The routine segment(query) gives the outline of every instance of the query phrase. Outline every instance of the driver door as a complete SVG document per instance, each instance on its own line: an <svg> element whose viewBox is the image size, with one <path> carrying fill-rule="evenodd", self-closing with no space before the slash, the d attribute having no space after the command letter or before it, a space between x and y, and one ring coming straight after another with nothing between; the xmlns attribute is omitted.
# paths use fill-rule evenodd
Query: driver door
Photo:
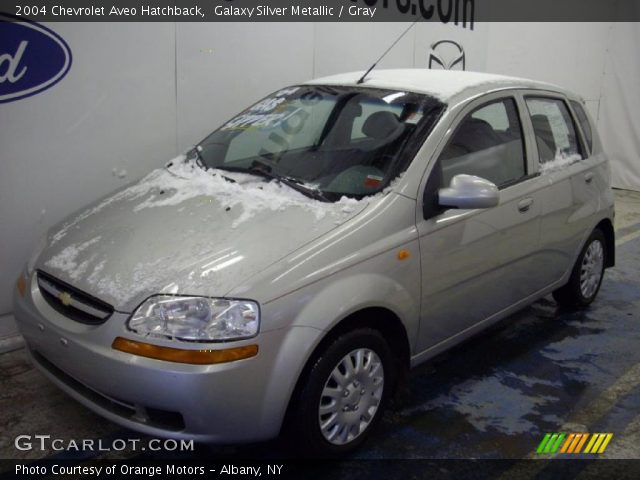
<svg viewBox="0 0 640 480"><path fill-rule="evenodd" d="M457 117L443 142L433 167L423 182L424 212L420 212L417 223L421 254L422 280L421 320L417 351L424 351L455 337L474 331L476 327L543 288L544 277L536 274L543 266L535 264L539 247L541 200L548 181L538 175L527 160L526 147L532 135L524 133L521 112L525 111L522 98L515 92L484 96L468 105ZM452 178L459 174L477 175L496 184L500 191L500 203L493 208L470 210L448 209L437 206L437 190L448 186Z"/></svg>

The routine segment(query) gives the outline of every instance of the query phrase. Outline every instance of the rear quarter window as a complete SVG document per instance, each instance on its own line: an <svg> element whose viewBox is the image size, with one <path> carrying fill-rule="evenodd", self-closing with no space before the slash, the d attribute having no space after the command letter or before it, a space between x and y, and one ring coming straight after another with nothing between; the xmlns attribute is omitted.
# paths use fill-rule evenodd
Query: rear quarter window
<svg viewBox="0 0 640 480"><path fill-rule="evenodd" d="M527 97L526 102L529 112L534 132L539 155L539 160L541 164L554 162L575 161L583 158L574 123L566 104L562 99L539 97Z"/></svg>
<svg viewBox="0 0 640 480"><path fill-rule="evenodd" d="M571 105L575 113L585 138L589 151L593 151L593 134L591 125L587 115L584 109L581 104L575 101L570 101Z"/></svg>

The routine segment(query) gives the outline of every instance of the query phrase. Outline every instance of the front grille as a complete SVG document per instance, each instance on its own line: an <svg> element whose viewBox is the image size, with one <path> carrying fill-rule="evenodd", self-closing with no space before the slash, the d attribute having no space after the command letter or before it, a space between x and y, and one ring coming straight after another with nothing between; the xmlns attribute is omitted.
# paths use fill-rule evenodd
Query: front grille
<svg viewBox="0 0 640 480"><path fill-rule="evenodd" d="M110 412L122 418L161 429L173 431L179 431L184 430L185 426L183 417L179 412L157 409L136 404L117 399L89 387L66 373L51 362L38 351L30 349L30 353L38 364L66 385L93 403Z"/></svg>
<svg viewBox="0 0 640 480"><path fill-rule="evenodd" d="M103 323L112 315L114 308L110 305L44 272L38 270L37 275L37 280L40 291L46 302L54 309L63 315L75 321L86 324L93 325L98 325Z"/></svg>

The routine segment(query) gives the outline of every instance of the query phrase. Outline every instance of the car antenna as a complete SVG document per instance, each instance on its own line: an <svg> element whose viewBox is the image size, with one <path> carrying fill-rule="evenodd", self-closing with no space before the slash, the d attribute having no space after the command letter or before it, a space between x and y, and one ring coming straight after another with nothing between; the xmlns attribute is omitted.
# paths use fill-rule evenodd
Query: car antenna
<svg viewBox="0 0 640 480"><path fill-rule="evenodd" d="M412 23L392 44L371 66L357 82L356 84L362 84L367 76L377 65L387 54L413 27L421 19L418 19Z"/></svg>

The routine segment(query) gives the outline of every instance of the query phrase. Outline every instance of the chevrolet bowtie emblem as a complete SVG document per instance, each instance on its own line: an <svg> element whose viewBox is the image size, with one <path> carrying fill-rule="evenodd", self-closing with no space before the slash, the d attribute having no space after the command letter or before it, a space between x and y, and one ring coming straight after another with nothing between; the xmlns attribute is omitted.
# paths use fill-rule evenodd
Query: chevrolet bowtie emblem
<svg viewBox="0 0 640 480"><path fill-rule="evenodd" d="M70 294L66 292L63 292L58 295L58 298L64 306L68 306L72 303L72 298Z"/></svg>

